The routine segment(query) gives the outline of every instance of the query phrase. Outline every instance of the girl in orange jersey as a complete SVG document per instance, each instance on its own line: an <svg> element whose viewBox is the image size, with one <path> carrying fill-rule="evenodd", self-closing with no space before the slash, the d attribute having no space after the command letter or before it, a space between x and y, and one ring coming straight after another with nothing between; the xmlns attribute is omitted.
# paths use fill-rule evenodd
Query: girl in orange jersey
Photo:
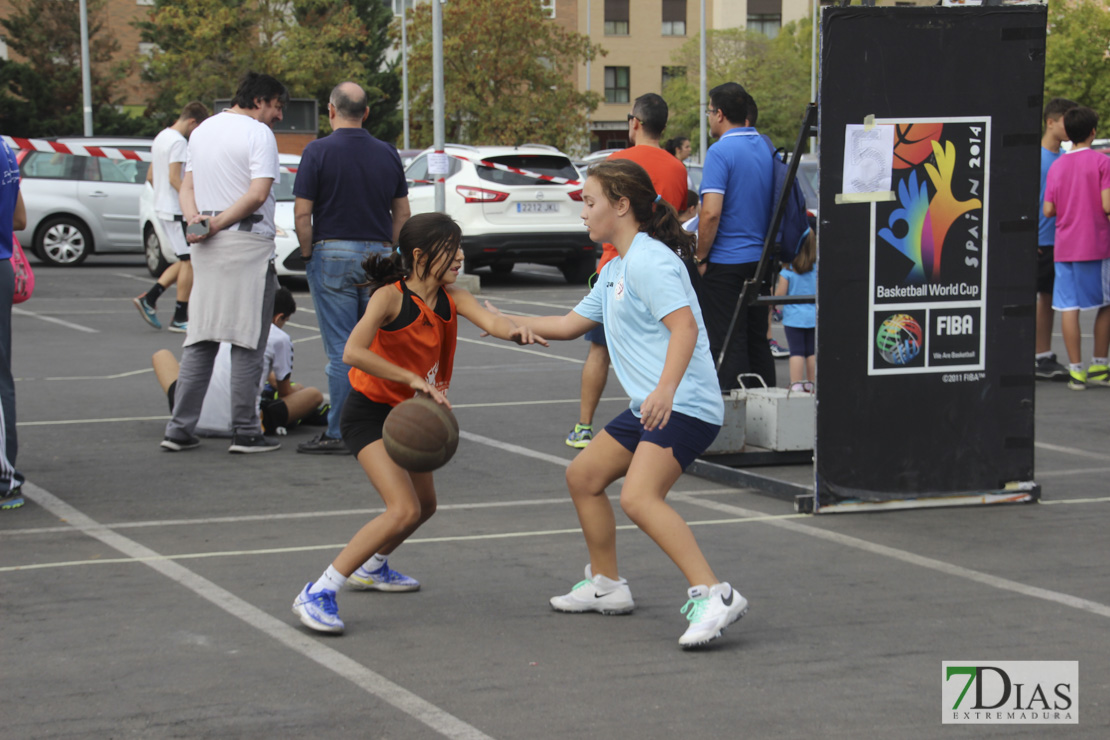
<svg viewBox="0 0 1110 740"><path fill-rule="evenodd" d="M531 331L485 309L467 290L454 286L463 260L460 228L450 217L435 212L411 217L401 229L398 247L391 256L371 255L364 264L373 291L365 313L349 337L342 360L349 365L352 391L342 411L341 428L344 441L384 500L386 510L360 529L317 581L308 583L294 602L293 610L307 627L321 632L341 633L345 626L338 616L336 594L345 583L356 589L390 591L417 591L419 582L390 569L386 558L436 511L436 496L432 474L408 472L400 467L387 455L381 435L384 421L391 408L404 400L423 393L450 407L445 395L450 384L456 341L457 315L464 316L488 334L520 344L548 343Z"/></svg>

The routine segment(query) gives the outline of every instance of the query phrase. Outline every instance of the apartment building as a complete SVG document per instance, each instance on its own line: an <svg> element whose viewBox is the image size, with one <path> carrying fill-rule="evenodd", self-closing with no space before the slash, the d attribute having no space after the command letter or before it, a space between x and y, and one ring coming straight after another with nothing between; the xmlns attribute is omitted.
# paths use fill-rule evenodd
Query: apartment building
<svg viewBox="0 0 1110 740"><path fill-rule="evenodd" d="M590 150L627 147L627 117L635 98L649 92L661 93L667 78L698 71L673 66L672 54L700 33L701 0L554 0L545 4L553 20L566 28L588 36L593 43L601 45L608 53L581 67L576 82L580 90L591 90L603 95L603 101L590 119ZM812 0L706 0L706 24L709 29L746 28L774 36L783 24L810 16Z"/></svg>

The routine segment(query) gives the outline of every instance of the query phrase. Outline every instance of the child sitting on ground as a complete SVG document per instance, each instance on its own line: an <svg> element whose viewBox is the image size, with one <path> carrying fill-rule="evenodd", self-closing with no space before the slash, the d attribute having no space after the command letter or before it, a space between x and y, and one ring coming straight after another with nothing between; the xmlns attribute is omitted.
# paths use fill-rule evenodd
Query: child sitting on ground
<svg viewBox="0 0 1110 740"><path fill-rule="evenodd" d="M260 414L264 431L268 434L283 434L285 429L301 422L312 425L321 418L326 422L328 408L320 391L313 387L299 387L291 381L293 358L292 340L282 328L296 310L295 300L289 289L281 288L275 293L273 325L268 338L260 384ZM200 436L232 437L230 410L230 344L224 342L219 349L197 427ZM167 395L172 413L179 369L178 361L170 351L163 349L153 355L152 362L158 382Z"/></svg>

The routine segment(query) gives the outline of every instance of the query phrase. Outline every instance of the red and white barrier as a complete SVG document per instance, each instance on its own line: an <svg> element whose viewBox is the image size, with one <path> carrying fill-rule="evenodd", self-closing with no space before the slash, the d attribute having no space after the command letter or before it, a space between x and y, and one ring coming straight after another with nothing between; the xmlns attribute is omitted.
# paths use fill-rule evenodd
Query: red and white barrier
<svg viewBox="0 0 1110 740"><path fill-rule="evenodd" d="M541 181L567 185L582 185L580 181L571 179L541 174L485 160L475 160L456 154L450 154L455 158L478 165L501 170L534 178Z"/></svg>
<svg viewBox="0 0 1110 740"><path fill-rule="evenodd" d="M29 139L4 135L2 139L11 147L21 149L52 153L70 154L80 156L102 157L113 159L125 159L139 161L151 161L151 153L107 147L86 146L78 144L66 144L38 139Z"/></svg>

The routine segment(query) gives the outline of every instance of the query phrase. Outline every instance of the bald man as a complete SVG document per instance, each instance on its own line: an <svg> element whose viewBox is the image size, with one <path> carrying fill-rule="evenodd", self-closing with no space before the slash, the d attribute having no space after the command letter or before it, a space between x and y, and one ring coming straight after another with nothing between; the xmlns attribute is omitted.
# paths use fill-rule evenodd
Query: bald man
<svg viewBox="0 0 1110 740"><path fill-rule="evenodd" d="M308 144L303 153L294 184L296 229L310 289L328 360L327 371L331 409L327 431L298 447L298 452L316 454L349 454L341 439L339 427L342 408L351 389L348 377L349 366L341 360L346 340L367 306L368 288L356 286L367 281L361 264L371 253L389 253L410 213L406 180L398 152L392 145L378 140L362 127L369 114L366 92L354 82L343 82L333 88L327 109L333 133Z"/></svg>

